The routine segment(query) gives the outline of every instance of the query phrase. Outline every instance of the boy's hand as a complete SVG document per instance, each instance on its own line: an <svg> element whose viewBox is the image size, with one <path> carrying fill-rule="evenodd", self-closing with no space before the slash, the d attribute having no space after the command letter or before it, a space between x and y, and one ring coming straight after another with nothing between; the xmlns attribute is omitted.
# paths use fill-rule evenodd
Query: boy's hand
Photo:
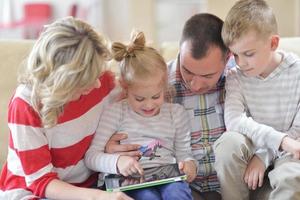
<svg viewBox="0 0 300 200"><path fill-rule="evenodd" d="M197 172L196 165L193 160L188 160L190 161L182 161L178 163L178 166L179 170L184 172L187 176L187 182L191 182L195 179L197 174L196 174Z"/></svg>
<svg viewBox="0 0 300 200"><path fill-rule="evenodd" d="M246 184L247 184L249 189L255 190L258 187L256 186L261 187L263 184L264 174L266 169L264 164L260 159L258 156L254 155L251 159L247 166L244 176L244 180Z"/></svg>
<svg viewBox="0 0 300 200"><path fill-rule="evenodd" d="M141 154L138 150L138 149L140 146L141 145L133 144L120 144L120 141L128 138L126 133L115 133L115 135L114 133L106 144L105 149L106 154L107 153L118 153L121 155L131 156L136 157L140 157L141 155Z"/></svg>
<svg viewBox="0 0 300 200"><path fill-rule="evenodd" d="M137 174L143 175L144 173L143 169L137 160L133 157L127 156L123 156L121 155L118 160L117 162L117 166L119 173L123 175L123 176L127 176Z"/></svg>
<svg viewBox="0 0 300 200"><path fill-rule="evenodd" d="M300 158L300 143L299 138L296 140L293 139L287 136L285 137L284 137L281 143L281 146L280 146L282 150L292 153L294 159L295 159L299 160Z"/></svg>

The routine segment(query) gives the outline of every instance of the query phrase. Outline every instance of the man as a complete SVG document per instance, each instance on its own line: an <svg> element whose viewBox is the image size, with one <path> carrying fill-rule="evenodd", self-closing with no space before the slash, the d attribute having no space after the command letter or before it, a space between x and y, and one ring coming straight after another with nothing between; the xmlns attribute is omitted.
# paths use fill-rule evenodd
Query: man
<svg viewBox="0 0 300 200"><path fill-rule="evenodd" d="M199 161L199 165L198 176L190 186L197 191L204 194L212 194L206 192L219 191L220 186L213 165L215 160L212 147L215 140L217 140L225 130L223 111L225 88L224 89L225 81L224 73L226 69L226 64L229 60L230 54L223 42L221 36L221 32L223 21L214 15L204 13L193 16L185 23L180 42L180 50L177 59L169 63L169 79L170 85L174 86L175 91L171 98L174 103L180 103L185 107L190 117L191 127L192 148L194 157ZM123 134L115 134L107 144L106 151L111 153L116 152L128 153L134 156L138 156L137 145L119 145L118 141L127 137ZM220 195L214 196L207 195L207 199L220 199Z"/></svg>

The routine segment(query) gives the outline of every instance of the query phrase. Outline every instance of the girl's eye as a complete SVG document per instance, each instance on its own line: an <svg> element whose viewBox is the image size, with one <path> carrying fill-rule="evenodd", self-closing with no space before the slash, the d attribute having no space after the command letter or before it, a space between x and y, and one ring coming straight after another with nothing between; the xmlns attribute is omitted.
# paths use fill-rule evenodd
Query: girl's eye
<svg viewBox="0 0 300 200"><path fill-rule="evenodd" d="M157 96L153 96L152 99L155 99L153 100L158 99L160 98L160 95L155 95Z"/></svg>
<svg viewBox="0 0 300 200"><path fill-rule="evenodd" d="M143 98L135 98L136 101L141 102L145 99Z"/></svg>

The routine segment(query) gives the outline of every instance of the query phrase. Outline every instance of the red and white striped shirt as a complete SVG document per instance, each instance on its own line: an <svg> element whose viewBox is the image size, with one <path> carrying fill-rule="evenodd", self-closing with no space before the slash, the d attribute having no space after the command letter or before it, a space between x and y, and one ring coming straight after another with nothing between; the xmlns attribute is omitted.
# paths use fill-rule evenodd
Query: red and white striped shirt
<svg viewBox="0 0 300 200"><path fill-rule="evenodd" d="M108 102L108 97L104 99L107 95L114 87L114 77L109 71L100 76L101 88L96 88L86 95L82 95L78 100L69 102L64 108L64 113L59 117L57 125L48 129L42 128L40 119L38 115L33 109L30 103L30 89L24 85L19 85L9 104L8 123L10 132L7 162L2 169L0 180L0 199L20 199L30 197L44 197L47 184L54 179L58 179L76 185L86 187L90 186L96 179L97 175L86 167L83 161L84 156L90 144L98 125L99 119L103 109L104 102Z"/></svg>

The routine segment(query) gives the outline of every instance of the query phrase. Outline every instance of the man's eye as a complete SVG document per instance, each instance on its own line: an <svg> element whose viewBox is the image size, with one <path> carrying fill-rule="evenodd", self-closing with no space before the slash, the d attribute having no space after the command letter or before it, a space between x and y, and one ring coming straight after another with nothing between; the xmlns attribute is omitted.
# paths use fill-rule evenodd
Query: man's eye
<svg viewBox="0 0 300 200"><path fill-rule="evenodd" d="M190 75L194 74L193 73L185 69L185 72Z"/></svg>

